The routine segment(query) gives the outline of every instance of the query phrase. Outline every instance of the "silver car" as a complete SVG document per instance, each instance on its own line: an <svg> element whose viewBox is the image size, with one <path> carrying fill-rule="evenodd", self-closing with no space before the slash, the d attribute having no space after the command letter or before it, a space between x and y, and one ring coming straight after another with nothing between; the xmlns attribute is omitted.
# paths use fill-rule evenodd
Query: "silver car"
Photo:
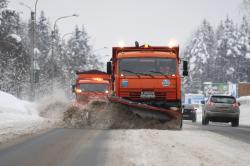
<svg viewBox="0 0 250 166"><path fill-rule="evenodd" d="M237 102L236 101L235 97L231 96L223 95L211 95L206 102L207 103L203 102L204 105L202 111L202 124L205 125L209 124L209 121L216 122L231 122L232 126L235 127L239 126L239 117L240 113L239 106L240 104Z"/></svg>

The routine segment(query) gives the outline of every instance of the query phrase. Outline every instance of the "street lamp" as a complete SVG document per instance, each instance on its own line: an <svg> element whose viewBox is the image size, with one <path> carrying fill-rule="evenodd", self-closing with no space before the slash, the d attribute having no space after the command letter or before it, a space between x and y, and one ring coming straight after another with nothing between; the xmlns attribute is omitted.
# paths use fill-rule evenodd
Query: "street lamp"
<svg viewBox="0 0 250 166"><path fill-rule="evenodd" d="M52 41L51 45L52 44L51 48L52 50L51 52L52 56L51 54L52 69L52 85L51 83L52 89L52 93L54 90L54 84L55 70L55 66L54 55L54 51L55 37L56 37L55 35L56 25L58 21L64 19L73 17L77 17L80 15L74 14L70 15L64 16L58 18L55 20L52 32Z"/></svg>
<svg viewBox="0 0 250 166"><path fill-rule="evenodd" d="M73 32L69 32L71 33L67 33L63 35L61 40L64 41L64 38L69 35L73 35L75 33Z"/></svg>
<svg viewBox="0 0 250 166"><path fill-rule="evenodd" d="M38 78L36 70L36 68L39 68L38 62L37 62L35 50L36 42L36 38L35 34L36 30L36 18L37 6L38 0L36 0L34 10L32 10L32 8L26 4L22 2L19 3L21 4L19 5L24 6L29 9L31 13L32 31L32 42L31 55L31 59L30 76L30 85L31 83L30 90L30 99L33 100L34 100L36 94L35 93L35 84L37 83L36 78Z"/></svg>

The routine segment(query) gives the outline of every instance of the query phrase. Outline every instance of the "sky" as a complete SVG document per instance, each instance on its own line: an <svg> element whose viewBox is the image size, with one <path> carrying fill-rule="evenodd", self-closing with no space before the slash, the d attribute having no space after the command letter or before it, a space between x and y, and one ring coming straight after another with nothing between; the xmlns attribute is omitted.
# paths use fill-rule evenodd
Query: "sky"
<svg viewBox="0 0 250 166"><path fill-rule="evenodd" d="M201 24L204 19L208 21L215 27L220 21L228 16L237 22L241 19L240 5L243 0L38 0L37 10L39 15L42 9L53 25L55 20L59 17L76 13L80 17L64 19L58 22L58 26L62 35L73 31L77 23L80 28L83 24L90 37L90 44L94 46L95 53L100 55L102 59L107 59L111 53L112 46L117 46L119 41L124 41L125 45L134 45L134 41L138 41L142 44L147 43L151 45L167 45L170 40L176 40L179 44L181 49L183 48L197 27ZM30 11L19 3L22 2L34 8L35 0L9 0L9 7L23 13L22 17L27 20L30 15Z"/></svg>

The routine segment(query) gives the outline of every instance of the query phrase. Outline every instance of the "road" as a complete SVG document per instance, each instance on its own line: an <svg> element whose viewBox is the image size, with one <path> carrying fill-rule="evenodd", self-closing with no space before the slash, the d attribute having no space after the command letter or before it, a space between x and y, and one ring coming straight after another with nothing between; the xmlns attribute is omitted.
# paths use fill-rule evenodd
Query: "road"
<svg viewBox="0 0 250 166"><path fill-rule="evenodd" d="M214 146L218 146L218 142L222 141L225 151L229 148L238 149L235 147L231 147L230 143L238 144L246 148L250 143L250 127L243 127L233 128L228 125L218 124L214 124L207 126L200 125L202 124L185 121L184 127L182 131L139 130L97 130L75 129L54 129L44 134L30 138L20 143L4 148L0 148L0 166L7 166L67 166L72 165L76 166L105 165L164 165L169 161L169 165L175 163L175 165L208 165L221 163L221 165L237 165L237 159L233 160L227 153L218 151L218 156L221 152L224 158L220 159L215 156L213 161L206 156L212 156L215 154L200 150L209 145L197 145L197 148L189 152L189 146L182 140L191 139L188 143L192 148L191 142L195 141L199 142L217 139ZM244 154L249 152L250 150L244 148L234 154L237 158L237 154L244 159ZM178 162L174 159L175 153L181 156L186 156L183 160ZM250 159L247 159L239 165L247 165ZM174 144L172 139L176 139ZM191 137L192 134L197 136ZM139 135L136 133L144 133ZM189 158L187 154L191 154ZM184 154L179 154L181 152Z"/></svg>
<svg viewBox="0 0 250 166"><path fill-rule="evenodd" d="M189 121L187 121L184 123L193 126L191 127L187 128L192 130L195 129L208 131L222 135L226 137L228 137L234 139L250 144L250 126L246 126L242 125L238 127L231 127L231 125L226 123L225 124L221 123L211 123L210 121L210 125L203 126L201 123L193 123Z"/></svg>

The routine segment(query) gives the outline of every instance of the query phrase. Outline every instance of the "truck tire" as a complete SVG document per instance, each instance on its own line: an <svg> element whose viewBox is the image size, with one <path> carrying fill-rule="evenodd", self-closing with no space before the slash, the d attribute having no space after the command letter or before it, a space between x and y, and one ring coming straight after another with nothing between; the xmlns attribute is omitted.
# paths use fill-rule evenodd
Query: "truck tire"
<svg viewBox="0 0 250 166"><path fill-rule="evenodd" d="M238 127L239 125L239 118L235 118L231 123L231 126L234 127Z"/></svg>

